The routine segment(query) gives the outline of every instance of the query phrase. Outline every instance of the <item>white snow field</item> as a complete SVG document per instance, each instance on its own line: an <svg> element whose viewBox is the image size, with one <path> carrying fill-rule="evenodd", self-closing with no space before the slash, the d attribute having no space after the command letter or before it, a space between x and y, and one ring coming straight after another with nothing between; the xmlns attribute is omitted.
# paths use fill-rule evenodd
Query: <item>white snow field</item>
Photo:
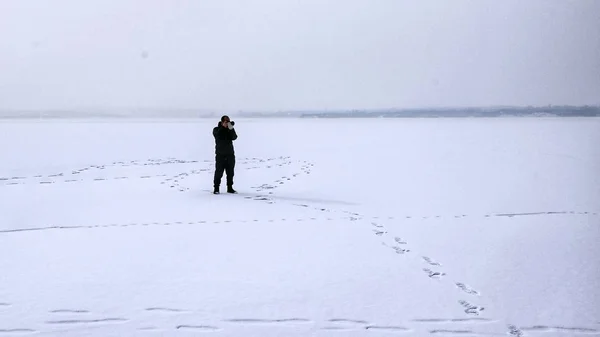
<svg viewBox="0 0 600 337"><path fill-rule="evenodd" d="M211 132L218 120L168 121L0 121L0 336L262 336L455 336L569 336L600 335L600 120L547 118L453 119L235 119L239 139L235 142L237 158L235 185L240 194L211 195L214 145Z"/></svg>

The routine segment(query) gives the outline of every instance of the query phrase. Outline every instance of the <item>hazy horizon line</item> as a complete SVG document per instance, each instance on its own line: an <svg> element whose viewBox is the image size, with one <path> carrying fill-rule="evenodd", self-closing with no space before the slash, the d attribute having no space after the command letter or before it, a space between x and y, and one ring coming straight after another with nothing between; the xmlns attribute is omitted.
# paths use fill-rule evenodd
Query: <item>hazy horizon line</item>
<svg viewBox="0 0 600 337"><path fill-rule="evenodd" d="M93 111L97 112L102 111L121 111L125 110L130 111L163 111L167 110L176 111L192 111L209 113L214 112L243 113L275 113L298 112L328 112L369 111L410 110L444 110L467 109L480 109L503 108L521 109L526 108L582 108L587 107L600 108L600 103L595 104L558 104L536 105L521 105L505 104L483 105L445 106L423 106L401 107L382 107L338 108L323 108L301 109L280 109L276 110L268 109L230 109L208 108L180 107L128 107L124 106L120 107L103 107L99 106L91 107L55 108L0 108L0 112L48 112L52 111L73 112Z"/></svg>

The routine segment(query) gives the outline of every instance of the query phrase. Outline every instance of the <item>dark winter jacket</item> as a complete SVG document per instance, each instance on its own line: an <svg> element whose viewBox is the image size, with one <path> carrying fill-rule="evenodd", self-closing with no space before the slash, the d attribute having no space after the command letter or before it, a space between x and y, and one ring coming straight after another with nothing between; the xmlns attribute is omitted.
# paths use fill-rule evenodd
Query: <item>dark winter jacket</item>
<svg viewBox="0 0 600 337"><path fill-rule="evenodd" d="M220 121L217 126L213 130L213 135L215 139L215 155L235 155L233 141L237 139L237 134L235 129L229 129L222 126Z"/></svg>

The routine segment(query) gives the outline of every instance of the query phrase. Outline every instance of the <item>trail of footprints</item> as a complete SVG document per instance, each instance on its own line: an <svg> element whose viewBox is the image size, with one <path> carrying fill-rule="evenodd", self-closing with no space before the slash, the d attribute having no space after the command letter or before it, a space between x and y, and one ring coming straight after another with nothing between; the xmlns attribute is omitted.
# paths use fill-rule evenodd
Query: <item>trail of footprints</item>
<svg viewBox="0 0 600 337"><path fill-rule="evenodd" d="M263 201L271 204L276 203L271 196L274 190L290 181L299 176L303 174L311 174L311 168L315 165L306 161L296 162L301 164L299 168L299 172L292 173L290 176L283 176L276 180L271 183L264 183L260 185L256 186L252 186L253 190L259 194L252 196L245 196L246 199L252 199L258 201ZM278 158L283 162L273 165L278 167L292 165L294 162L290 160L290 157L282 157ZM273 166L270 165L265 168L270 168ZM265 191L268 191L267 194L264 194Z"/></svg>
<svg viewBox="0 0 600 337"><path fill-rule="evenodd" d="M188 221L162 222L123 223L79 225L53 225L38 227L0 230L0 233L14 233L31 231L54 230L81 229L107 228L122 227L147 226L166 226L189 225L217 224L222 223L237 222L242 223L273 222L280 221L295 222L322 221L346 220L350 219L346 217L326 217L301 217L297 218L280 218L256 219L238 220L227 219L223 220L210 220Z"/></svg>
<svg viewBox="0 0 600 337"><path fill-rule="evenodd" d="M428 278L437 279L443 279L447 274L442 269L442 264L427 256L421 256L421 260L425 264L422 270ZM399 237L394 237L391 245L384 240L381 244L392 249L397 254L403 255L411 252L411 249L404 248L408 243L403 239ZM462 308L463 312L469 315L479 315L481 311L485 311L485 308L461 299L457 302ZM481 294L476 290L462 282L454 282L456 287L467 295L478 296ZM371 226L374 228L373 231L376 236L382 237L388 233L384 225L378 222L371 222Z"/></svg>
<svg viewBox="0 0 600 337"><path fill-rule="evenodd" d="M95 178L91 177L83 178L82 174L94 171L102 171L109 168L120 167L146 167L170 165L181 164L195 164L200 162L195 160L182 160L174 158L167 158L165 159L148 159L144 161L140 160L134 160L126 162L122 161L115 162L103 165L92 165L78 169L46 175L20 176L4 177L0 177L0 184L7 186L14 185L37 184L43 184L72 183L90 181L99 181L118 180L138 178L143 179L162 177L167 176L163 174L128 176L100 177ZM210 161L204 161L207 163Z"/></svg>
<svg viewBox="0 0 600 337"><path fill-rule="evenodd" d="M327 221L342 220L355 221L359 219L356 215L344 212L338 212L346 215L322 217L279 218L256 219L236 220L231 219L219 220L174 221L168 222L141 222L121 223L99 224L67 225L51 225L38 227L11 229L0 230L0 233L14 233L31 231L54 230L79 229L109 228L118 227L151 226L165 226L188 225L217 224L221 223L234 222L246 223L253 222L264 222L289 221L293 222L320 221ZM407 244L403 239L396 237L393 241L397 244L389 245L385 242L382 242L383 245L392 249L398 254L404 254L412 251L402 246ZM431 270L432 267L441 267L441 264L426 256L422 256L423 261L430 266L422 270L433 277L438 276L443 276L446 274ZM470 294L479 294L478 292L462 283L456 283L457 287ZM373 234L380 236L387 233L387 231L376 229ZM0 308L4 305L0 302ZM316 208L320 210L326 210L321 208Z"/></svg>
<svg viewBox="0 0 600 337"><path fill-rule="evenodd" d="M315 328L330 331L350 331L365 330L395 333L412 333L420 331L426 331L430 334L450 334L489 335L490 333L476 331L478 325L497 323L500 321L480 317L447 319L439 318L423 318L410 320L409 324L393 325L373 323L365 320L352 318L333 318L322 321L318 321L300 317L266 318L229 318L220 320L223 325L216 325L214 321L210 324L199 322L188 315L184 321L180 316L176 321L181 323L162 327L143 325L131 328L144 331L150 331L187 330L201 332L220 332L234 326L251 326L299 328L303 326L311 329ZM109 326L113 324L124 324L131 323L136 326L136 321L121 317L99 317L89 310L79 309L58 309L47 312L51 317L43 322L49 326L75 325L80 326ZM524 336L529 332L568 332L600 335L600 330L583 327L550 326L540 325L519 328L513 325L509 325L506 335L515 336ZM195 314L192 310L163 307L158 306L143 309L143 311L169 315L186 314ZM0 334L31 334L40 332L33 329L22 327L0 327ZM459 329L448 328L453 324L461 324ZM435 324L443 324L444 328L435 328Z"/></svg>

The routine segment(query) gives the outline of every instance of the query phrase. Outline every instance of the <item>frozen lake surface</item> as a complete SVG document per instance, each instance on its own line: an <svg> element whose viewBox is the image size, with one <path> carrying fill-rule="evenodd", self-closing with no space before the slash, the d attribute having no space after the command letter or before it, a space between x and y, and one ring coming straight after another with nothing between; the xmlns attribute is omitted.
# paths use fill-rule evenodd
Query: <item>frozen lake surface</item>
<svg viewBox="0 0 600 337"><path fill-rule="evenodd" d="M211 131L218 121L2 121L0 129L0 336L192 336L202 332L217 336L309 336L471 335L556 336L600 335L600 119L334 119L235 119L238 136L235 186L239 195L211 195L214 145Z"/></svg>

